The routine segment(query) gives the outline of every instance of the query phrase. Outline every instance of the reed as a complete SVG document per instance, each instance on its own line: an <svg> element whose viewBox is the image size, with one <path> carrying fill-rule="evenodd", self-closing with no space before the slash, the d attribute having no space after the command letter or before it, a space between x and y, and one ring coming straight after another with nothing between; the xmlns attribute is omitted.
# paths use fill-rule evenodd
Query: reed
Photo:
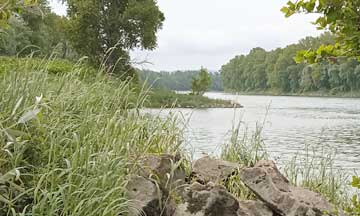
<svg viewBox="0 0 360 216"><path fill-rule="evenodd" d="M174 116L163 118L148 115L139 111L146 98L146 90L140 90L137 86L106 76L101 73L86 73L86 68L79 63L74 65L70 73L49 73L47 69L53 60L44 59L40 64L32 64L31 58L14 69L10 68L0 74L0 215L68 215L109 216L126 214L131 203L126 197L124 188L127 182L127 176L135 171L134 165L139 157L147 153L174 153L180 149L182 133Z"/></svg>

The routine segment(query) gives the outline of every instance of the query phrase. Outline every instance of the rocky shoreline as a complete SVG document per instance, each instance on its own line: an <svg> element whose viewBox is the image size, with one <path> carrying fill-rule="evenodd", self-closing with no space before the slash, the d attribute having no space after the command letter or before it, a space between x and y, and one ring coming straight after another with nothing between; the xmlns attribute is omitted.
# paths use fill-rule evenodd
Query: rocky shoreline
<svg viewBox="0 0 360 216"><path fill-rule="evenodd" d="M299 216L344 215L343 211L335 207L319 194L303 188L292 186L286 178L281 174L273 161L259 161L254 167L244 167L238 164L221 160L207 156L196 161L192 164L190 174L186 175L185 169L182 165L183 161L179 155L163 155L148 155L143 157L139 165L139 170L136 175L131 176L127 185L127 196L132 202L129 216L210 216ZM240 200L226 190L223 184L230 177L238 174L241 180L256 196L256 200Z"/></svg>

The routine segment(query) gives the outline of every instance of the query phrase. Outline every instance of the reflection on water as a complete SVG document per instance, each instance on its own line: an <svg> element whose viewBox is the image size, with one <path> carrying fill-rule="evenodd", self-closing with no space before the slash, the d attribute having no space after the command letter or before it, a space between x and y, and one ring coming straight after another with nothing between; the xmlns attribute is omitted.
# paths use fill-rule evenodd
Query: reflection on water
<svg viewBox="0 0 360 216"><path fill-rule="evenodd" d="M337 151L335 165L351 170L360 170L360 99L304 97L287 97L283 96L279 97L269 96L248 96L219 93L207 93L207 97L233 100L243 105L245 108L235 111L232 109L175 109L171 111L176 112L180 111L185 117L191 117L185 135L187 144L190 144L197 156L203 152L217 154L222 144L228 140L230 130L234 120L240 120L250 129L254 129L256 123L264 123L263 137L268 150L272 158L281 161L286 161L298 154L302 154L306 144L312 144L316 143L326 149L333 149ZM166 109L165 113L170 111Z"/></svg>

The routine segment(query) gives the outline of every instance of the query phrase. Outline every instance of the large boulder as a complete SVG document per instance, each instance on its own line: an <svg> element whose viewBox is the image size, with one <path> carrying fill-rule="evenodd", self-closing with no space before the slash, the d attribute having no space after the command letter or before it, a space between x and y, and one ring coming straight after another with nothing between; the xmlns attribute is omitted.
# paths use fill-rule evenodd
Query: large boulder
<svg viewBox="0 0 360 216"><path fill-rule="evenodd" d="M128 183L126 187L127 191L127 196L131 201L132 205L129 211L129 216L136 216L140 215L153 216L157 216L161 215L162 210L160 205L162 193L161 192L154 182L148 179L141 176L131 176Z"/></svg>
<svg viewBox="0 0 360 216"><path fill-rule="evenodd" d="M198 183L195 183L187 188L186 189L186 194L184 198L184 202L178 205L177 209L175 211L174 216L233 216L237 216L237 212L239 208L239 204L236 198L227 192L224 187L218 186L208 186L202 185Z"/></svg>
<svg viewBox="0 0 360 216"><path fill-rule="evenodd" d="M225 161L213 158L209 157L211 156L206 156L195 161L192 167L192 170L194 178L198 181L203 183L212 182L216 183L227 178L233 174L238 170L240 166L238 164Z"/></svg>
<svg viewBox="0 0 360 216"><path fill-rule="evenodd" d="M263 203L260 201L239 201L232 195L222 186L216 185L209 183L205 185L196 182L191 185L185 188L186 195L184 194L182 203L178 205L173 216L274 216L273 212Z"/></svg>
<svg viewBox="0 0 360 216"><path fill-rule="evenodd" d="M248 201L240 201L239 204L238 216L273 216L275 215L271 209L266 206L267 205L260 201L246 200Z"/></svg>
<svg viewBox="0 0 360 216"><path fill-rule="evenodd" d="M280 215L287 216L318 216L327 214L328 215L342 215L342 213L337 213L335 207L326 200L319 194L302 188L291 186L288 181L279 171L273 161L260 161L252 168L246 168L241 170L240 175L242 181L269 207L275 212Z"/></svg>

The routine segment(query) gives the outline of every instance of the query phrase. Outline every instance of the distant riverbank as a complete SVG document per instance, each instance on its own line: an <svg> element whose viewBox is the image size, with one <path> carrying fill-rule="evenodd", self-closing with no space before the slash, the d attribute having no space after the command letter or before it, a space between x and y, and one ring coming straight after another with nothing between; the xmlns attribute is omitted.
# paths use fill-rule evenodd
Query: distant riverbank
<svg viewBox="0 0 360 216"><path fill-rule="evenodd" d="M228 93L242 95L253 95L272 96L285 96L304 97L320 97L339 98L360 98L360 92L345 92L333 93L326 91L315 91L311 92L295 93L287 93L276 91L251 91L247 92L241 91L240 92L234 91L225 91L223 92Z"/></svg>

